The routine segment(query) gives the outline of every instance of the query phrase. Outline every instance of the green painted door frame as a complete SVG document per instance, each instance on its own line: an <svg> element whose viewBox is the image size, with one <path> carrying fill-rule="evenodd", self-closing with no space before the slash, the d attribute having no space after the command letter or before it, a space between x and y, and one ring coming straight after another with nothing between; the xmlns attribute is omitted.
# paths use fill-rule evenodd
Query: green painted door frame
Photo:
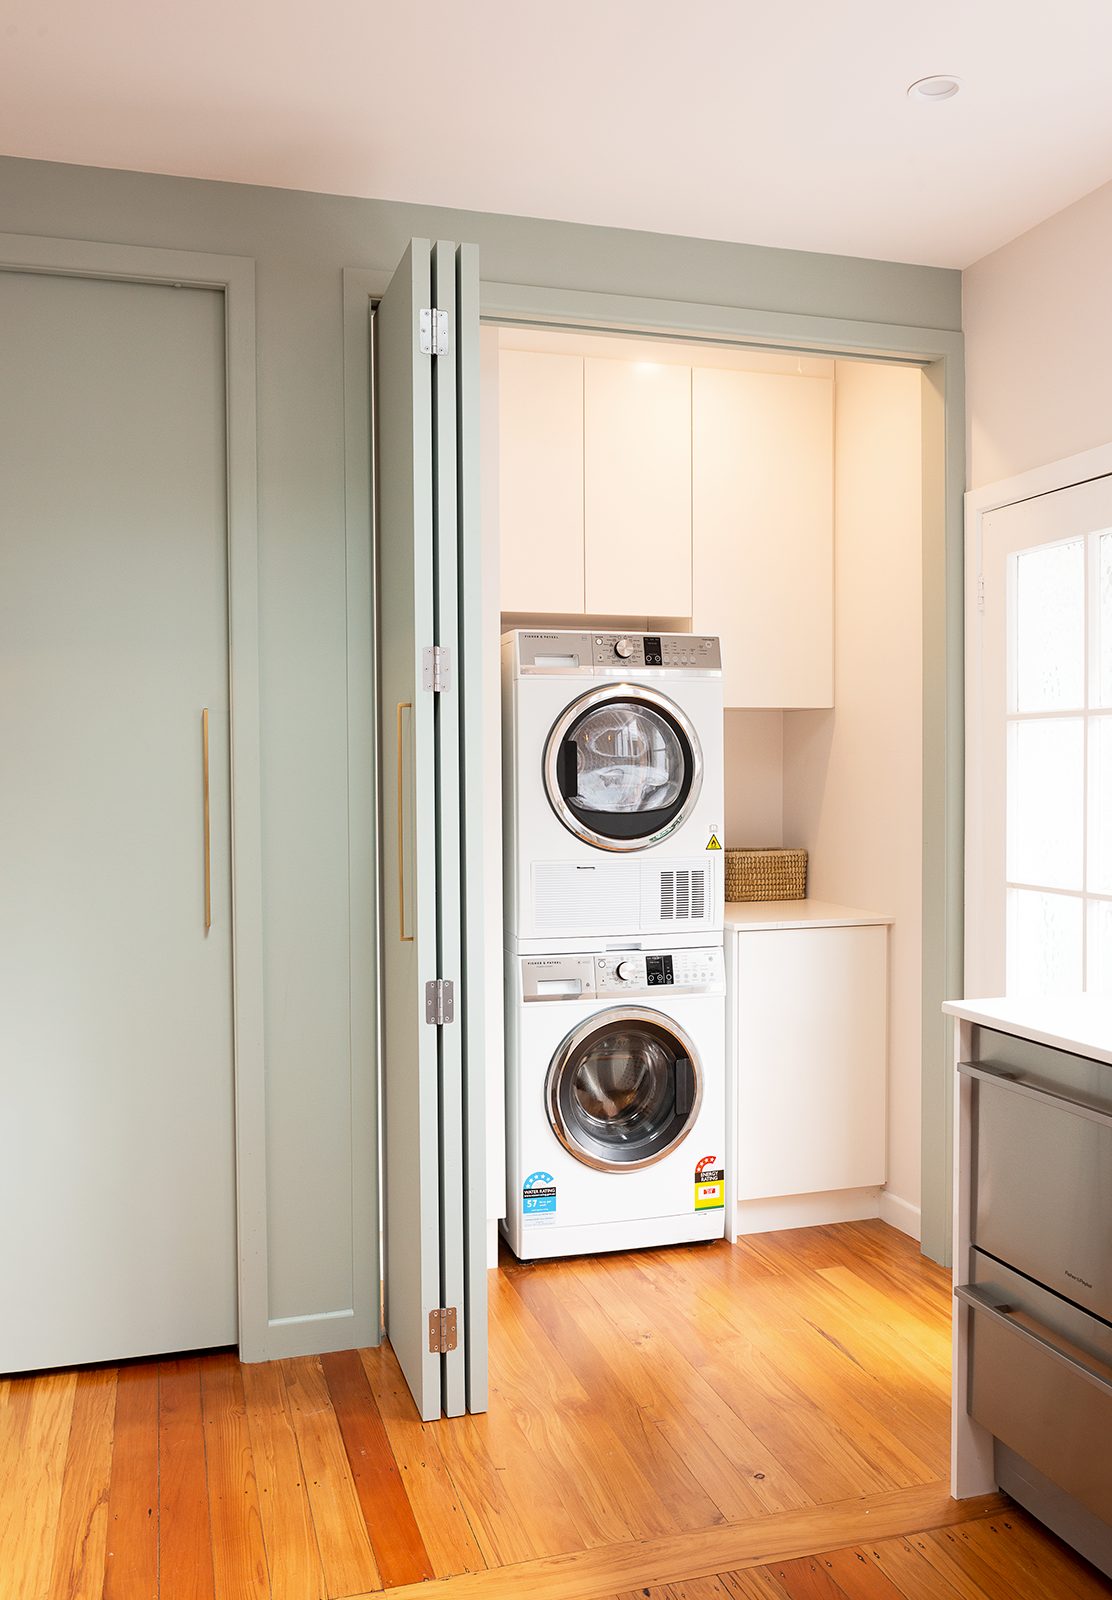
<svg viewBox="0 0 1112 1600"><path fill-rule="evenodd" d="M483 321L726 344L835 358L898 362L920 367L923 374L923 772L922 1182L921 1187L922 1250L933 1259L949 1265L952 1246L952 1033L941 1003L963 993L964 718L963 605L964 383L962 334L957 331L487 281L480 286ZM368 380L366 345L367 303L384 287L386 273L351 269L345 272L345 350L349 404L365 416ZM361 492L369 506L369 461L357 443L349 413L347 458L349 539Z"/></svg>

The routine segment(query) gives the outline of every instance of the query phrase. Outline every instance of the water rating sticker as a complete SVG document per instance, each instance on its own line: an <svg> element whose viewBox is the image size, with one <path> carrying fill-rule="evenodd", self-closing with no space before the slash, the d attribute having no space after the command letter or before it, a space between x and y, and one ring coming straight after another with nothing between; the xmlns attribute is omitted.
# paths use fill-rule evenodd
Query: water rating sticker
<svg viewBox="0 0 1112 1600"><path fill-rule="evenodd" d="M555 1225L557 1208L557 1189L554 1177L545 1171L537 1171L530 1174L524 1181L522 1193L522 1213L524 1226Z"/></svg>
<svg viewBox="0 0 1112 1600"><path fill-rule="evenodd" d="M700 1159L695 1168L695 1190L694 1209L698 1211L724 1208L724 1168L715 1164L719 1161L718 1155L707 1155Z"/></svg>

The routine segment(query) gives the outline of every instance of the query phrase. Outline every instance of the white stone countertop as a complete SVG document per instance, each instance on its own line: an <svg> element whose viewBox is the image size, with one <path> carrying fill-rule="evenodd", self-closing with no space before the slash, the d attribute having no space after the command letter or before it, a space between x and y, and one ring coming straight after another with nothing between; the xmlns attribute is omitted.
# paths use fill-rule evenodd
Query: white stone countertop
<svg viewBox="0 0 1112 1600"><path fill-rule="evenodd" d="M944 1003L943 1011L967 1021L1112 1064L1112 996L1080 994L1070 996L969 999Z"/></svg>
<svg viewBox="0 0 1112 1600"><path fill-rule="evenodd" d="M878 925L888 925L894 921L892 916L810 898L781 901L728 902L725 906L725 927L743 931L752 931Z"/></svg>

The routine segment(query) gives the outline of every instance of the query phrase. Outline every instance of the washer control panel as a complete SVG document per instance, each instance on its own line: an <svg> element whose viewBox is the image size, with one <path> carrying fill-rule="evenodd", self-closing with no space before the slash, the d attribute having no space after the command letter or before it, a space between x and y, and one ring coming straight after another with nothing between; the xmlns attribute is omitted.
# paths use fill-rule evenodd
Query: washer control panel
<svg viewBox="0 0 1112 1600"><path fill-rule="evenodd" d="M659 952L613 951L603 955L575 955L521 958L522 997L525 1002L549 1002L602 999L617 995L640 997L678 993L721 992L724 988L724 956L720 946Z"/></svg>
<svg viewBox="0 0 1112 1600"><path fill-rule="evenodd" d="M628 633L607 630L585 633L565 631L543 632L520 630L516 635L518 668L523 675L559 673L593 676L662 671L671 672L718 673L722 670L719 638L705 635Z"/></svg>
<svg viewBox="0 0 1112 1600"><path fill-rule="evenodd" d="M724 958L721 948L699 948L664 952L616 952L595 958L597 994L601 996L617 993L649 995L663 991L678 992L697 992L719 988L724 982Z"/></svg>
<svg viewBox="0 0 1112 1600"><path fill-rule="evenodd" d="M622 634L605 632L592 635L592 653L596 671L612 670L624 667L628 669L658 669L698 671L718 671L721 667L719 638L699 635L657 634Z"/></svg>

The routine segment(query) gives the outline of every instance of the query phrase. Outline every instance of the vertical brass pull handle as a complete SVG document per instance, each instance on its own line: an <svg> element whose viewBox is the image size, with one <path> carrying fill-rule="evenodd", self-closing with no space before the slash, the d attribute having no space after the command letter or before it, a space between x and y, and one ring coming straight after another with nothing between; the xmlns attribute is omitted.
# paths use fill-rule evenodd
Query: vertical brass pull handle
<svg viewBox="0 0 1112 1600"><path fill-rule="evenodd" d="M204 869L204 930L208 933L212 926L211 903L211 833L210 808L209 716L209 711L206 707L202 712L202 766L203 788L203 839Z"/></svg>
<svg viewBox="0 0 1112 1600"><path fill-rule="evenodd" d="M404 845L405 841L404 816L404 751L403 718L406 711L413 712L412 702L398 702L397 707L397 838L399 917L399 942L413 942L414 934L406 932L406 879Z"/></svg>

